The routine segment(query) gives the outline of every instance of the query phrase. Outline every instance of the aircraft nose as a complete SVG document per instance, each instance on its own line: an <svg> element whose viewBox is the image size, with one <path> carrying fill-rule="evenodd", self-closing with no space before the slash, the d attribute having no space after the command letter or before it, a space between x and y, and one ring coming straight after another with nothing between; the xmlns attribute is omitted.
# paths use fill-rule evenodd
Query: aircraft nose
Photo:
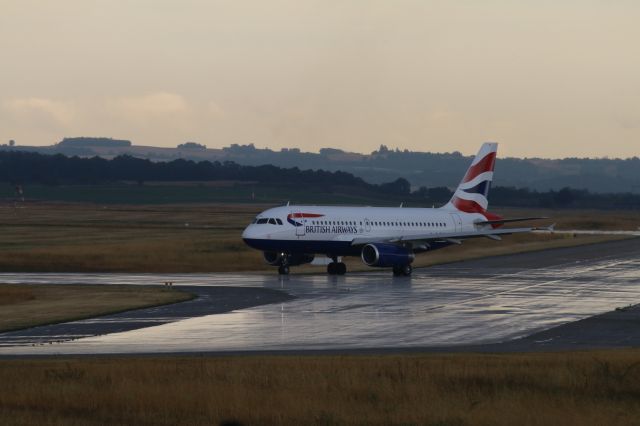
<svg viewBox="0 0 640 426"><path fill-rule="evenodd" d="M244 230L242 234L242 238L245 239L249 239L256 238L258 234L258 230L256 228L253 224L249 224Z"/></svg>

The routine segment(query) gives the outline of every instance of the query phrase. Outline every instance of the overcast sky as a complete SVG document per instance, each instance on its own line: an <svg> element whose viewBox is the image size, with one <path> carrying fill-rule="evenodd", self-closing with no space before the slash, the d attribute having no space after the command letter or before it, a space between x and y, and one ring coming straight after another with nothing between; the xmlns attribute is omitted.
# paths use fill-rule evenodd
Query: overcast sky
<svg viewBox="0 0 640 426"><path fill-rule="evenodd" d="M633 0L524 1L328 0L213 1L119 0L0 0L0 144L14 138L18 144L49 145L66 136L104 136L129 139L139 145L173 146L191 140L216 148L235 143L274 148L297 147L312 151L328 146L368 153L382 144L414 150L475 152L482 141L499 141L501 155L550 157L587 156L627 157L640 155L640 2Z"/></svg>

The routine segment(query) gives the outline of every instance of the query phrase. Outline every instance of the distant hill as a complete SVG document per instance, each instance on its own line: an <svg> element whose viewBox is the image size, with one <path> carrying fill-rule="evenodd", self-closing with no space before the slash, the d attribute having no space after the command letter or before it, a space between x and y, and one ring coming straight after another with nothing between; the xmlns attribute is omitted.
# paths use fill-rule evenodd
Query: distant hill
<svg viewBox="0 0 640 426"><path fill-rule="evenodd" d="M10 198L13 191L13 200L56 200L107 203L237 202L252 202L281 203L292 199L311 203L392 204L407 203L414 205L443 205L452 197L452 191L446 187L423 187L413 190L407 180L400 178L386 183L374 184L343 171L303 170L296 168L283 168L271 165L245 166L228 161L223 162L195 161L180 159L164 162L155 162L130 156L119 156L113 159L69 157L61 154L45 155L29 152L12 151L0 153L0 200ZM491 190L491 202L493 206L569 208L631 209L640 210L640 193L596 194L586 191L564 188L558 191L539 192L527 189L495 186Z"/></svg>
<svg viewBox="0 0 640 426"><path fill-rule="evenodd" d="M362 178L368 182L377 183L389 182L401 177L407 179L413 188L426 187L455 187L472 158L458 152L446 153L437 153L390 150L383 146L369 154L354 153L332 148L322 148L319 153L304 152L296 148L277 151L256 148L253 144L245 145L234 144L221 149L211 148L193 142L189 142L170 148L134 145L130 142L104 138L67 138L56 145L39 147L17 146L1 146L0 150L21 150L49 154L57 153L87 157L97 156L108 159L123 155L129 155L154 161L170 161L175 159L221 161L232 161L241 165L274 165L279 167L334 171L341 170ZM629 159L602 159L568 158L556 160L536 158L499 158L496 165L495 185L530 189L539 191L558 190L568 187L599 193L640 193L640 158L634 157Z"/></svg>
<svg viewBox="0 0 640 426"><path fill-rule="evenodd" d="M65 138L60 142L57 145L62 148L75 147L101 147L124 148L132 147L131 141L125 140L120 140L102 137L76 137L72 138Z"/></svg>

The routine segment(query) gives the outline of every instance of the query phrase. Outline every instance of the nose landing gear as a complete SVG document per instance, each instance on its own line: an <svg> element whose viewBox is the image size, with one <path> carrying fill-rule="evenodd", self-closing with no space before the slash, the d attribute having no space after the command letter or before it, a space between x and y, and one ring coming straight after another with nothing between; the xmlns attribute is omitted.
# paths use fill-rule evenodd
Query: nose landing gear
<svg viewBox="0 0 640 426"><path fill-rule="evenodd" d="M280 265L278 269L278 273L281 275L288 275L290 271L290 269L288 265Z"/></svg>

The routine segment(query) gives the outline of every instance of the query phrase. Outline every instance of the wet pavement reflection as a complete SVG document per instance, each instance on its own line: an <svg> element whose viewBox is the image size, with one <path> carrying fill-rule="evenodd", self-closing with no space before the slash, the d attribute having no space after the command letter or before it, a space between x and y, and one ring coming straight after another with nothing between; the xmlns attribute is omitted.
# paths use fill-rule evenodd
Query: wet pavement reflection
<svg viewBox="0 0 640 426"><path fill-rule="evenodd" d="M288 276L243 274L0 274L0 282L56 283L157 284L170 280L177 286L227 286L283 290L297 298L293 300L219 314L177 318L161 325L104 335L81 338L71 341L62 333L55 336L60 343L34 344L33 340L25 339L0 346L0 354L213 352L222 351L293 350L425 347L478 344L505 341L640 301L640 238L601 245L497 257L415 270L411 278L395 278L387 271L348 274L342 277L319 275L292 275ZM118 320L141 320L134 313L126 314Z"/></svg>

